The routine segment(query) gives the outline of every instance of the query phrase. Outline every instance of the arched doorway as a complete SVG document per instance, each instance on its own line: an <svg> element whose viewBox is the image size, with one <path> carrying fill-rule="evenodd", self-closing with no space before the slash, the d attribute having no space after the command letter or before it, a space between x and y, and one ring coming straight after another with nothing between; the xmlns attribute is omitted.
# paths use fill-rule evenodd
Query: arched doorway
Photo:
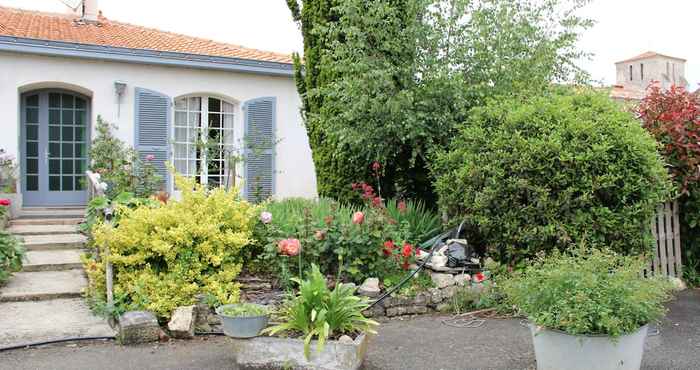
<svg viewBox="0 0 700 370"><path fill-rule="evenodd" d="M85 172L88 166L88 151L90 140L90 97L67 90L53 89L46 89L27 92L21 95L21 120L20 143L23 204L27 206L78 206L87 204L87 197Z"/></svg>

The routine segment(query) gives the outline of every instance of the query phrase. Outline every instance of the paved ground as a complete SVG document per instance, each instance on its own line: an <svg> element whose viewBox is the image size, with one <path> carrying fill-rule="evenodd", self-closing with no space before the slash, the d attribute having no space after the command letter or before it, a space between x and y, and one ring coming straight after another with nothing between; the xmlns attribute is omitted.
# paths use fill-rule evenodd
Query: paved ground
<svg viewBox="0 0 700 370"><path fill-rule="evenodd" d="M365 365L366 370L488 369L499 370L534 369L534 356L528 330L520 325L518 320L488 320L483 327L474 329L462 329L447 327L441 324L442 317L420 317L407 320L394 320L382 325L379 335L372 343ZM236 369L227 339L222 337L209 337L186 341L174 341L163 344L123 347L118 346L111 342L72 344L25 350L18 350L0 353L0 369L101 369ZM659 335L649 337L643 363L643 370L670 369L699 369L700 363L700 290L682 292L677 299L669 305L670 313L664 321Z"/></svg>

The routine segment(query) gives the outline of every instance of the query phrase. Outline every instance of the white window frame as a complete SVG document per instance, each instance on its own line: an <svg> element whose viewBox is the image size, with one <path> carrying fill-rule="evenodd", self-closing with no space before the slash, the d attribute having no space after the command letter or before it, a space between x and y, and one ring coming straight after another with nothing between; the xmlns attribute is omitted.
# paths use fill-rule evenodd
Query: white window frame
<svg viewBox="0 0 700 370"><path fill-rule="evenodd" d="M186 149L185 157L178 157L176 149L177 145L191 145L195 143L190 141L190 131L187 132L186 142L176 141L177 137L176 135L177 129L193 129L190 125L190 114L199 112L199 128L193 128L200 133L209 131L209 113L222 114L221 124L223 128L223 114L233 115L233 128L229 130L233 135L233 139L227 144L223 144L230 147L240 155L242 154L242 139L244 135L242 106L238 101L217 95L209 94L190 94L177 97L173 102L173 122L171 135L172 141L172 164L177 170L176 161L186 161L187 165L187 174L182 174L183 176L192 177L198 177L200 183L206 186L209 184L209 177L207 165L207 153L203 153L199 160L201 162L199 173L194 174L190 171L189 167L192 160L197 161L196 155L196 151L190 151ZM219 112L209 112L209 98L216 99L223 102ZM234 184L239 185L242 177L244 168L243 164L239 162L236 166ZM189 98L200 98L200 111L190 111ZM187 112L187 126L178 125L176 118L178 113L182 113ZM177 108L177 102L183 99L187 99L188 104L186 112ZM224 174L213 174L212 177L219 176L222 184L229 171L227 163L223 163L225 167ZM231 112L223 112L223 103L232 104L233 108ZM173 193L179 194L178 189L173 189ZM189 158L191 154L195 158ZM208 134L204 136L208 139Z"/></svg>

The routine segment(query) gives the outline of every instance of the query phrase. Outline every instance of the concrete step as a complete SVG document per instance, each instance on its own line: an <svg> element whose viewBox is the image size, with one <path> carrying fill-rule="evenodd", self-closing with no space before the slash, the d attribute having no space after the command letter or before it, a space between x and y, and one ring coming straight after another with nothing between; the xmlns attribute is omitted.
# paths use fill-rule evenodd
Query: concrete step
<svg viewBox="0 0 700 370"><path fill-rule="evenodd" d="M23 208L20 212L19 218L29 219L36 218L80 218L84 217L85 213L85 208Z"/></svg>
<svg viewBox="0 0 700 370"><path fill-rule="evenodd" d="M0 302L8 302L41 301L62 298L76 298L81 297L83 288L87 286L87 280L82 270L67 270L65 271L20 272L14 274L6 285L0 291Z"/></svg>
<svg viewBox="0 0 700 370"><path fill-rule="evenodd" d="M81 218L72 217L74 218L20 218L14 219L10 221L10 226L38 225L76 225L84 221L84 218L80 217Z"/></svg>
<svg viewBox="0 0 700 370"><path fill-rule="evenodd" d="M21 271L25 272L52 271L60 271L76 269L82 269L82 264L80 258L82 252L79 250L53 250L49 251L28 251L26 255L26 260Z"/></svg>
<svg viewBox="0 0 700 370"><path fill-rule="evenodd" d="M21 236L25 249L29 251L50 250L80 249L84 247L88 239L84 235L75 233L75 234L42 235L31 235Z"/></svg>
<svg viewBox="0 0 700 370"><path fill-rule="evenodd" d="M10 302L0 303L0 346L18 345L35 342L75 337L111 336L115 334L105 320L92 314L82 298L73 299L60 299L38 302Z"/></svg>
<svg viewBox="0 0 700 370"><path fill-rule="evenodd" d="M13 225L7 230L12 234L20 236L29 235L45 235L70 234L77 233L78 229L77 225Z"/></svg>

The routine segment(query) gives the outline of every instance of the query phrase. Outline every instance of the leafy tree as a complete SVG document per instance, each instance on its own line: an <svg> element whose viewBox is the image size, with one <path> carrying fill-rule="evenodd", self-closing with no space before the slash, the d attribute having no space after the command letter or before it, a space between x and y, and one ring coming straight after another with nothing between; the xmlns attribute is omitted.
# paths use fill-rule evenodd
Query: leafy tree
<svg viewBox="0 0 700 370"><path fill-rule="evenodd" d="M297 55L297 82L304 106L303 111L316 164L320 194L345 199L350 196L349 184L371 177L370 164L376 160L384 165L383 195L392 196L398 194L433 201L432 180L426 168L430 150L448 145L458 123L464 121L470 108L484 103L488 98L500 95L527 95L547 89L554 82L587 80L573 62L586 55L575 48L579 33L591 23L577 16L576 11L588 1L466 0L349 0L340 2L306 0L300 8L298 2L289 0L290 8L301 26L305 44L304 71Z"/></svg>

